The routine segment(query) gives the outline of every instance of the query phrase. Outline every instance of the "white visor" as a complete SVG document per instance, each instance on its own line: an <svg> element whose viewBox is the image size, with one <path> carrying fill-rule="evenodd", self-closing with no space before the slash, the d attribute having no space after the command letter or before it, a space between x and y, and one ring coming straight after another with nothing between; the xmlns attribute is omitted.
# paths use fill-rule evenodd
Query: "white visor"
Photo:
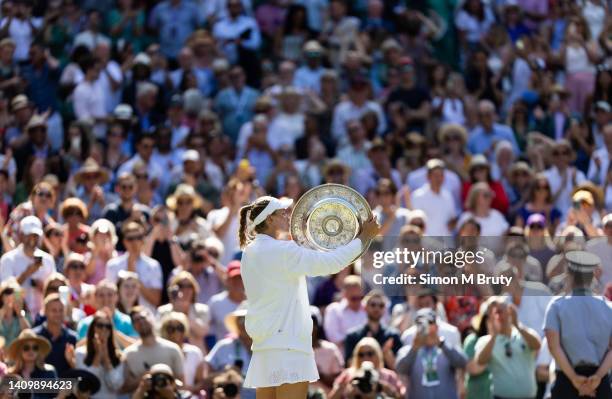
<svg viewBox="0 0 612 399"><path fill-rule="evenodd" d="M290 207L293 203L293 199L289 198L278 199L270 196L266 196L261 198L270 200L268 204L264 209L255 219L252 223L251 228L253 228L261 223L266 220L266 218L274 212L280 209L286 209Z"/></svg>

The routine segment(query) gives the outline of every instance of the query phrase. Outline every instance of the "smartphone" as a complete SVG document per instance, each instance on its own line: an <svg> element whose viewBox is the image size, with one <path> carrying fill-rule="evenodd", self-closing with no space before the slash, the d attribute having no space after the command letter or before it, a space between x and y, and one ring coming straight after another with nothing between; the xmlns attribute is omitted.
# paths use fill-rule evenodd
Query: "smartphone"
<svg viewBox="0 0 612 399"><path fill-rule="evenodd" d="M42 256L38 255L39 256L34 256L34 259L35 263L41 265L42 263Z"/></svg>
<svg viewBox="0 0 612 399"><path fill-rule="evenodd" d="M59 296L60 296L60 300L64 305L65 306L69 303L70 291L69 287L67 286L60 286L58 290Z"/></svg>

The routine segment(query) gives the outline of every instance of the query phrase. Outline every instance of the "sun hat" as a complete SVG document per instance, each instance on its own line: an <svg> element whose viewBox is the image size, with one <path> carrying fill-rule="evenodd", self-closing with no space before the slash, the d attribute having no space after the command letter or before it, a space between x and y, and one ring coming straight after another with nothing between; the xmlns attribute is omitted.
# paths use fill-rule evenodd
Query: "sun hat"
<svg viewBox="0 0 612 399"><path fill-rule="evenodd" d="M33 341L38 344L38 348L39 352L41 358L45 358L50 353L51 349L51 345L47 339L43 337L39 336L31 329L23 329L20 333L17 339L14 340L8 348L6 352L8 360L16 361L19 354L23 345L27 342Z"/></svg>

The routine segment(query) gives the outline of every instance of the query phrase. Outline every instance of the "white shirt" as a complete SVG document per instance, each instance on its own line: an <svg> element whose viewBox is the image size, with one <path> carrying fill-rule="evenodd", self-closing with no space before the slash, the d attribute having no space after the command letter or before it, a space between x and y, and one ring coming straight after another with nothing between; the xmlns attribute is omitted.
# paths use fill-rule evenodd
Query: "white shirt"
<svg viewBox="0 0 612 399"><path fill-rule="evenodd" d="M594 151L590 160L589 167L587 175L588 179L592 181L597 184L601 185L605 184L607 171L609 166L610 160L610 155L606 147L598 149ZM601 165L598 170L595 159L599 158Z"/></svg>
<svg viewBox="0 0 612 399"><path fill-rule="evenodd" d="M284 145L289 145L293 150L295 141L304 135L304 114L300 113L289 114L285 113L280 113L270 123L268 130L267 139L268 143L273 150L277 150Z"/></svg>
<svg viewBox="0 0 612 399"><path fill-rule="evenodd" d="M332 126L331 126L333 138L339 143L339 148L349 143L346 130L346 123L351 120L359 118L368 111L373 111L376 113L378 121L377 133L382 135L386 130L386 121L381 105L373 101L366 101L360 108L349 100L338 103L333 112Z"/></svg>
<svg viewBox="0 0 612 399"><path fill-rule="evenodd" d="M475 219L481 225L480 236L483 237L497 237L505 234L509 226L509 224L501 213L495 209L490 209L488 216L484 217L477 216L470 211L467 211L462 214L459 219L457 225L460 226L467 220L471 218Z"/></svg>
<svg viewBox="0 0 612 399"><path fill-rule="evenodd" d="M234 255L239 249L238 235L239 223L239 219L236 215L232 215L232 220L224 235L219 238L224 245L224 253L220 261L221 263L225 265L233 259ZM229 215L229 207L223 207L223 208L212 210L208 213L207 218L210 226L213 230L216 229L226 221Z"/></svg>
<svg viewBox="0 0 612 399"><path fill-rule="evenodd" d="M241 46L251 50L257 50L261 44L261 37L258 25L254 18L242 15L234 19L228 17L222 19L215 24L213 28L213 37L217 40L232 65L238 60L238 49L236 44L227 42L227 41L239 38L242 33L250 29L250 35L245 39L241 39Z"/></svg>
<svg viewBox="0 0 612 399"><path fill-rule="evenodd" d="M320 67L316 69L312 69L305 65L296 70L294 81L294 85L299 88L305 90L309 90L320 94L320 79L326 69Z"/></svg>
<svg viewBox="0 0 612 399"><path fill-rule="evenodd" d="M542 328L542 321L545 320L545 315L548 305L552 298L550 289L542 283L529 281L521 282L524 288L521 298L521 302L517 309L517 317L519 322L532 329L542 337L544 336L544 332Z"/></svg>
<svg viewBox="0 0 612 399"><path fill-rule="evenodd" d="M254 240L248 244L243 253L241 271L249 307L246 317L246 331L253 340L253 352L268 349L291 349L313 354L312 343L312 322L306 284L306 276L326 275L336 273L345 268L361 252L361 241L356 239L345 245L328 252L318 251L299 246L293 241L277 240L264 234L258 234Z"/></svg>
<svg viewBox="0 0 612 399"><path fill-rule="evenodd" d="M107 63L105 68L100 73L100 75L96 83L100 85L105 95L105 109L107 113L112 113L117 105L120 103L121 97L121 84L123 80L123 76L120 65L112 60ZM108 73L114 81L116 81L119 85L117 89L113 90L110 79L107 74Z"/></svg>
<svg viewBox="0 0 612 399"><path fill-rule="evenodd" d="M139 278L144 287L161 290L163 287L163 281L162 270L159 262L143 254L141 254L136 263L135 270ZM116 283L118 279L119 271L128 269L128 252L118 257L109 260L106 265L106 278ZM156 311L156 306L148 302L141 294L139 300L140 304L146 306L154 312Z"/></svg>
<svg viewBox="0 0 612 399"><path fill-rule="evenodd" d="M453 199L449 191L442 187L439 193L436 193L431 189L429 184L426 184L412 193L411 202L414 209L420 209L424 211L427 217L425 235L442 237L448 236L452 233L448 227L449 221L456 217L455 206Z"/></svg>
<svg viewBox="0 0 612 399"><path fill-rule="evenodd" d="M444 180L442 187L450 193L455 203L455 209L458 214L461 210L461 192L462 186L461 181L457 174L445 168L444 175ZM425 166L424 166L409 173L406 182L406 183L412 192L422 187L428 183L427 170Z"/></svg>
<svg viewBox="0 0 612 399"><path fill-rule="evenodd" d="M204 360L204 356L199 348L193 345L186 343L184 343L181 348L184 356L184 379L185 384L189 386L193 386L195 381L196 373L198 367Z"/></svg>
<svg viewBox="0 0 612 399"><path fill-rule="evenodd" d="M576 170L576 184L580 184L586 180L584 174L579 170L572 167L566 169L567 178L566 179L567 183L555 202L554 206L560 211L562 215L566 215L572 204L571 194L575 184L572 181L572 170ZM562 180L561 172L556 167L552 167L545 171L544 174L548 181L552 193L556 193L561 188Z"/></svg>
<svg viewBox="0 0 612 399"><path fill-rule="evenodd" d="M30 46L34 37L30 22L36 29L40 29L42 25L42 18L30 18L30 21L14 18L13 17L8 31L9 35L14 41L16 46L13 58L18 62L27 60ZM0 22L0 28L4 28L8 22L8 18L4 17Z"/></svg>
<svg viewBox="0 0 612 399"><path fill-rule="evenodd" d="M35 256L42 256L42 266L21 284L24 292L24 300L31 314L37 314L41 309L43 297L42 294L42 285L47 277L56 271L55 261L51 255L39 249L35 249ZM0 259L0 281L5 281L11 277L19 277L34 261L34 259L26 255L23 250L23 244L20 244L14 249L4 254ZM40 289L32 288L32 279L38 282Z"/></svg>
<svg viewBox="0 0 612 399"><path fill-rule="evenodd" d="M76 35L73 45L73 47L78 47L76 46L82 45L86 46L89 50L93 51L98 44L103 43L110 45L111 43L109 38L104 35L100 33L95 33L91 31L87 30L80 33Z"/></svg>
<svg viewBox="0 0 612 399"><path fill-rule="evenodd" d="M80 120L92 120L96 118L103 118L107 116L106 104L107 100L103 86L96 82L91 82L84 80L76 86L73 95L73 106L76 118ZM105 137L106 131L104 123L96 123L94 126L94 133L97 139Z"/></svg>

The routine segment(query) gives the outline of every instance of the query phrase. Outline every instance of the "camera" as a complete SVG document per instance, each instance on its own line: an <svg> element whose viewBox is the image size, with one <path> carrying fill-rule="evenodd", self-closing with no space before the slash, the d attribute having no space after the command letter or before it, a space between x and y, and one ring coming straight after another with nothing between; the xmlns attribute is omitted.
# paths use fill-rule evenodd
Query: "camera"
<svg viewBox="0 0 612 399"><path fill-rule="evenodd" d="M154 390L157 389L162 389L166 387L169 383L169 378L167 375L163 374L153 374L151 377L152 387Z"/></svg>
<svg viewBox="0 0 612 399"><path fill-rule="evenodd" d="M426 335L429 331L430 324L430 320L424 317L423 317L416 319L417 330L417 334L420 335Z"/></svg>
<svg viewBox="0 0 612 399"><path fill-rule="evenodd" d="M232 398L238 395L239 389L238 385L237 385L233 383L228 383L221 386L223 390L224 395L229 398Z"/></svg>
<svg viewBox="0 0 612 399"><path fill-rule="evenodd" d="M378 380L379 382L379 376L378 372L375 368L373 363L369 361L364 361L361 366L356 372L351 382L351 383L357 390L363 394L369 394L378 391L379 387Z"/></svg>

